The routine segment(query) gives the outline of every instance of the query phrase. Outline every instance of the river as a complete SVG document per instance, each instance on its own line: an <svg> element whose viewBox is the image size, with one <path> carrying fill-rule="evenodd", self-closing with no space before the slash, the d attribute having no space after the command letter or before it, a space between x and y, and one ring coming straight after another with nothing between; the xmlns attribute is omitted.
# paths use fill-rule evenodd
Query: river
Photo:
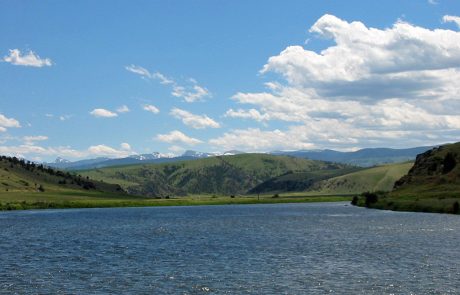
<svg viewBox="0 0 460 295"><path fill-rule="evenodd" d="M0 212L0 293L41 294L304 294L460 294L460 217L451 215L381 211L350 206L344 203L296 204L130 208L47 210Z"/></svg>

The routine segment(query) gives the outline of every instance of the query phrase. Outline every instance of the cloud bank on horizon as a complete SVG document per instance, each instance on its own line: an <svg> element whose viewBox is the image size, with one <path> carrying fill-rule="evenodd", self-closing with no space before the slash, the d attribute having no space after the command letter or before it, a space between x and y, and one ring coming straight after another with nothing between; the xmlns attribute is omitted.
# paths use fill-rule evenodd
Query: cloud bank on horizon
<svg viewBox="0 0 460 295"><path fill-rule="evenodd" d="M124 66L125 70L139 76L144 80L156 82L167 90L172 98L180 98L185 107L176 106L162 112L182 125L175 125L155 135L146 135L152 143L169 144L168 150L174 152L193 146L204 150L223 151L227 150L262 151L289 149L333 148L341 150L375 146L397 146L402 139L410 146L457 141L460 135L460 36L459 30L443 29L430 29L399 20L387 28L373 28L359 21L347 21L333 15L324 14L308 30L314 39L330 41L329 45L320 51L308 49L309 44L288 46L277 55L271 56L261 68L259 74L270 79L263 84L265 91L246 92L242 89L227 100L230 107L223 113L210 115L203 112L197 113L197 104L205 105L217 102L206 101L215 96L193 78L182 84L158 71L153 71L137 65ZM22 128L23 124L4 113L0 113L0 133L5 135L0 146L0 153L34 158L56 156L79 158L94 156L120 157L135 153L130 144L121 140L118 149L102 144L95 144L81 151L68 146L48 147L40 146L49 139L47 135L33 135L17 138L6 135L13 128ZM122 114L146 111L158 115L161 111L156 105L143 103L135 107L125 104L111 110L104 108L88 108L87 113L101 121L110 120L119 120ZM24 55L17 49L13 49L2 60L13 65L37 67L53 66L50 58L42 59L33 50ZM454 24L460 28L460 17L445 14L441 22ZM194 134L186 134L180 127L188 128ZM20 142L14 145L4 144L12 141Z"/></svg>

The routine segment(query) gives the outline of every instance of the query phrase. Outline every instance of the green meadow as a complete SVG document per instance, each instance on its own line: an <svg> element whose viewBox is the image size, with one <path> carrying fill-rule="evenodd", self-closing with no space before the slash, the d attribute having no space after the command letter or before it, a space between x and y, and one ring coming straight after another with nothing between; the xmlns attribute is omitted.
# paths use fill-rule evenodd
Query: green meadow
<svg viewBox="0 0 460 295"><path fill-rule="evenodd" d="M58 191L54 192L0 192L0 210L48 209L57 208L89 208L112 207L138 207L161 206L182 206L205 205L258 204L292 203L315 202L327 202L350 201L352 196L318 196L299 193L292 194L264 195L225 196L221 195L192 195L184 197L174 197L158 199L135 196L117 195L109 193L93 192L69 191Z"/></svg>

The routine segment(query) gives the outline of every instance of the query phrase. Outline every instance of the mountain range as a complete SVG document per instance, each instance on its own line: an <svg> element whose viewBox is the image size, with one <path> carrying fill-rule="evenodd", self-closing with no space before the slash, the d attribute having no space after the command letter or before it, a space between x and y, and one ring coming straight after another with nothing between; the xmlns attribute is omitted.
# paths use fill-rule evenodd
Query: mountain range
<svg viewBox="0 0 460 295"><path fill-rule="evenodd" d="M366 148L351 152L344 152L327 149L321 150L274 151L266 154L290 156L297 158L301 158L347 164L362 167L369 167L377 165L407 161L413 161L417 155L433 148L425 146L405 149L377 148ZM54 168L70 170L84 170L116 166L140 164L163 163L169 163L226 155L233 155L244 154L244 152L234 150L221 153L198 152L198 151L189 150L179 156L174 157L156 152L149 154L132 155L124 158L111 158L103 157L81 160L72 162L59 157L53 163L45 163L46 165Z"/></svg>

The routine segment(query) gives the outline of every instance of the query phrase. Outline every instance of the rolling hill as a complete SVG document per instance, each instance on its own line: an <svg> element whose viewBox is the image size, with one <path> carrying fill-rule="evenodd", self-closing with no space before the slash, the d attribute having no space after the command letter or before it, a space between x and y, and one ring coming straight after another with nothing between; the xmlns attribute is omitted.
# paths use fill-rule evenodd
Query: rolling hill
<svg viewBox="0 0 460 295"><path fill-rule="evenodd" d="M345 165L284 156L276 156L265 154L241 154L229 156L219 156L187 161L169 163L122 166L91 170L81 172L83 175L106 182L119 184L129 193L141 195L156 196L179 195L204 193L209 194L243 194L260 184L274 177L293 172L337 171L350 167Z"/></svg>
<svg viewBox="0 0 460 295"><path fill-rule="evenodd" d="M324 180L317 183L312 187L311 191L320 194L359 194L365 192L386 191L388 192L392 190L395 182L407 173L413 165L412 161L403 163L389 164L365 169L358 171Z"/></svg>

